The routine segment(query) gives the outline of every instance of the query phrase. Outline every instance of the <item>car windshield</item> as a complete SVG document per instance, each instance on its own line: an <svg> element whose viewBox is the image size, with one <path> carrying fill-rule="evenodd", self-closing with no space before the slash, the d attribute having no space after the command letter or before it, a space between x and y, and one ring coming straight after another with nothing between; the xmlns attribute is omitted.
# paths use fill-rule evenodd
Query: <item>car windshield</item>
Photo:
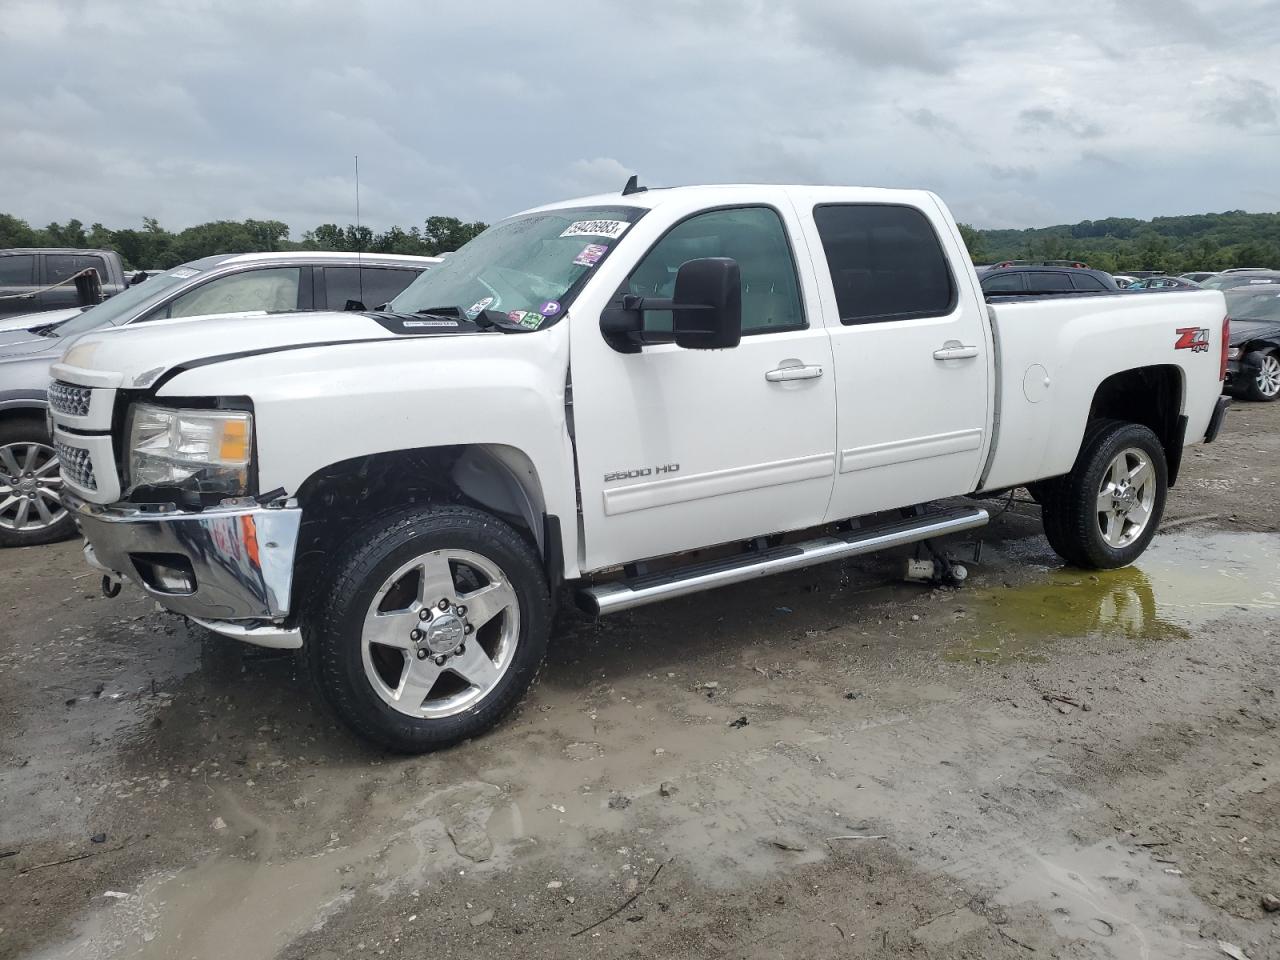
<svg viewBox="0 0 1280 960"><path fill-rule="evenodd" d="M59 337L74 336L109 325L116 325L125 321L150 304L153 299L159 299L163 292L177 285L186 283L220 258L204 258L152 277L119 293L103 302L88 309L66 321L55 326L51 332Z"/></svg>
<svg viewBox="0 0 1280 960"><path fill-rule="evenodd" d="M1228 315L1234 320L1271 320L1280 321L1280 284L1271 284L1264 287L1256 286L1252 288L1247 287L1231 289L1225 292Z"/></svg>
<svg viewBox="0 0 1280 960"><path fill-rule="evenodd" d="M402 315L447 310L474 320L485 313L490 319L503 319L526 329L535 329L556 319L564 311L592 271L633 224L646 212L644 208L617 206L573 208L537 212L510 218L489 228L412 283L388 305L388 310Z"/></svg>

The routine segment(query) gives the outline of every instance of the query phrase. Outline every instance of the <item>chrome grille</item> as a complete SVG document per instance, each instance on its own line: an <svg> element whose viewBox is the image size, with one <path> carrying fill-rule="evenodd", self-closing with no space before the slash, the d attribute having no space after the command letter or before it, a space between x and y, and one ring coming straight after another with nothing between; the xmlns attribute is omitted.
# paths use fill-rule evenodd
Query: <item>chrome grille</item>
<svg viewBox="0 0 1280 960"><path fill-rule="evenodd" d="M54 445L62 474L73 484L83 489L97 491L97 486L90 451L70 446L55 439Z"/></svg>
<svg viewBox="0 0 1280 960"><path fill-rule="evenodd" d="M87 416L90 410L91 394L91 389L59 381L55 381L49 385L48 394L50 407L55 412L70 416L81 417Z"/></svg>

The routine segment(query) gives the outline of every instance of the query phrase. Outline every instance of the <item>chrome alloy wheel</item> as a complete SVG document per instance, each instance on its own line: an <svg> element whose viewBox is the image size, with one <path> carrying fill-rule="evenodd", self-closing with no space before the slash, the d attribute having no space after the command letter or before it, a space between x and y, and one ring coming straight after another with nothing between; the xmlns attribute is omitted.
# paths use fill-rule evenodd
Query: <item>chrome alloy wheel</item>
<svg viewBox="0 0 1280 960"><path fill-rule="evenodd" d="M1150 520L1156 497L1156 475L1149 456L1142 450L1132 447L1119 452L1104 474L1097 498L1097 518L1103 538L1108 545L1114 548L1123 548L1137 540L1144 532Z"/></svg>
<svg viewBox="0 0 1280 960"><path fill-rule="evenodd" d="M48 529L67 517L59 498L62 483L57 456L53 448L45 443L21 441L0 446L0 527L20 533L29 533Z"/></svg>
<svg viewBox="0 0 1280 960"><path fill-rule="evenodd" d="M481 702L498 684L512 663L520 633L520 614L517 593L499 567L484 557L465 550L437 550L417 557L395 571L376 593L362 627L361 649L366 678L383 701L400 712L413 717L429 719L454 716Z"/></svg>
<svg viewBox="0 0 1280 960"><path fill-rule="evenodd" d="M1257 383L1258 391L1265 397L1269 399L1280 395L1280 356L1274 353L1268 353L1262 359L1260 368L1257 377Z"/></svg>

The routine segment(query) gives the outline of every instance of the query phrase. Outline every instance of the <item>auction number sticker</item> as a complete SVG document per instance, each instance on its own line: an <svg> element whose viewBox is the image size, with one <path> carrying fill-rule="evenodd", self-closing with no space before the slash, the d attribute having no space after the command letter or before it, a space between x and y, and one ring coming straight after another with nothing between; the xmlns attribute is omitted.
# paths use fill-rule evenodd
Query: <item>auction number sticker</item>
<svg viewBox="0 0 1280 960"><path fill-rule="evenodd" d="M613 239L620 238L630 226L629 222L614 220L585 220L572 223L561 233L560 237L592 236Z"/></svg>

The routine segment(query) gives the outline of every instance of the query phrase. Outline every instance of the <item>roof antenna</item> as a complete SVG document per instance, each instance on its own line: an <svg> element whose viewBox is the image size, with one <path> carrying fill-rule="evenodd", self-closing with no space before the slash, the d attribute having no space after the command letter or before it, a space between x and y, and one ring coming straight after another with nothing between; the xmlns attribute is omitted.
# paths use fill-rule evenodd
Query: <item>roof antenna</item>
<svg viewBox="0 0 1280 960"><path fill-rule="evenodd" d="M628 180L621 193L624 197L635 193L644 192L649 188L638 185L638 175L633 174Z"/></svg>
<svg viewBox="0 0 1280 960"><path fill-rule="evenodd" d="M363 239L361 230L360 215L358 155L354 155L355 193L355 208L357 255L357 268L359 299L360 303L364 307L362 256Z"/></svg>

